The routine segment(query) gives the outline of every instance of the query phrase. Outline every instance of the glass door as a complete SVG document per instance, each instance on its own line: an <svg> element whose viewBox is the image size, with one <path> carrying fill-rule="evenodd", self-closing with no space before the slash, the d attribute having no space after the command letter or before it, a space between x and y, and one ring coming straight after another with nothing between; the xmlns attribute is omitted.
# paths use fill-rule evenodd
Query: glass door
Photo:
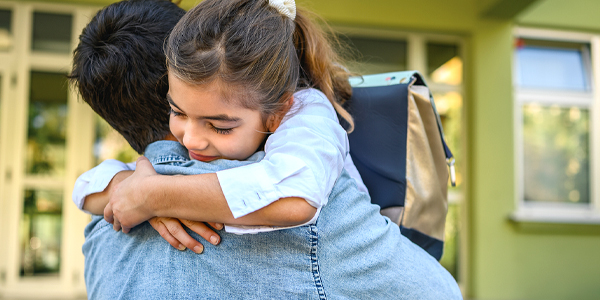
<svg viewBox="0 0 600 300"><path fill-rule="evenodd" d="M23 203L19 234L20 253L21 253L19 272L20 277L49 276L58 276L61 264L62 211L64 194L63 183L65 178L66 140L68 105L68 95L66 74L51 72L30 71L30 77L29 100L27 114L27 130L25 156L25 174L23 184Z"/></svg>
<svg viewBox="0 0 600 300"><path fill-rule="evenodd" d="M97 9L65 4L61 5L11 1L0 3L0 238L3 242L0 252L0 298L53 299L85 298L85 287L83 279L83 258L81 247L84 241L83 230L90 217L79 211L70 201L72 188L77 176L92 167L95 119L92 111L69 88L67 76L71 67L72 53L82 29Z"/></svg>

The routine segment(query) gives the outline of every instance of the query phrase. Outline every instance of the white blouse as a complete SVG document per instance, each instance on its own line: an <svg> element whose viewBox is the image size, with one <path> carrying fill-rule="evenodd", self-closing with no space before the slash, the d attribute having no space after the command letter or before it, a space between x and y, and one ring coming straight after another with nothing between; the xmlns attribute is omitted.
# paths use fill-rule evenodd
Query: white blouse
<svg viewBox="0 0 600 300"><path fill-rule="evenodd" d="M277 129L267 140L265 146L266 157L259 162L241 167L216 172L222 190L234 217L238 218L264 207L281 198L288 197L300 197L305 199L313 206L317 208L317 213L307 224L314 223L322 206L326 204L334 184L344 167L356 181L360 191L367 192L366 188L350 157L347 133L339 124L334 108L323 93L315 89L308 89L294 93L294 104ZM106 160L96 167L83 174L77 179L73 192L73 201L81 210L87 195L103 191L117 172L135 169L135 163L126 164L115 160ZM251 233L267 230L262 226L256 229L253 225L245 228L227 226L225 230L237 233Z"/></svg>

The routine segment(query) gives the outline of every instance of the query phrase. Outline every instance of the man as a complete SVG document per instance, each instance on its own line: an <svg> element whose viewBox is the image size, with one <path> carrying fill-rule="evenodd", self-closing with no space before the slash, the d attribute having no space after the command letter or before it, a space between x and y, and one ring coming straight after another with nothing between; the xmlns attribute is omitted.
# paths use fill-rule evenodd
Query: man
<svg viewBox="0 0 600 300"><path fill-rule="evenodd" d="M311 253L310 245L287 231L278 231L259 235L237 235L222 233L228 240L217 248L212 244L201 245L199 231L207 241L217 234L201 222L180 221L197 232L183 230L178 220L171 220L180 227L165 226L152 228L149 223L140 224L128 234L113 231L113 226L96 215L85 229L86 241L84 245L86 285L89 299L109 299L114 297L128 299L221 298L243 298L253 295L269 295L269 291L236 288L240 286L252 287L256 282L253 273L260 272L262 278L273 283L278 296L287 298L283 292L287 286L295 294L303 288L289 278L304 278L306 282L303 296L315 291L313 278L305 275L308 261L297 260L297 252ZM245 162L223 160L210 164L189 161L183 168L168 165L189 160L186 149L172 141L152 142L171 139L168 123L169 106L165 99L168 89L165 60L161 45L173 27L185 12L174 4L165 0L130 0L112 4L100 11L85 28L80 37L80 42L74 54L74 64L70 78L84 100L129 142L138 153L144 152L151 161L163 163L155 166L156 170L164 174L193 174L216 171L250 163L262 159L262 154L258 153ZM93 212L101 212L104 202L88 197L81 208ZM278 265L282 260L280 249L285 247L289 254L284 267ZM181 242L194 251L179 251ZM249 276L221 277L225 274L245 274ZM211 284L199 282L203 278L211 278ZM106 185L97 188L98 192L103 191Z"/></svg>

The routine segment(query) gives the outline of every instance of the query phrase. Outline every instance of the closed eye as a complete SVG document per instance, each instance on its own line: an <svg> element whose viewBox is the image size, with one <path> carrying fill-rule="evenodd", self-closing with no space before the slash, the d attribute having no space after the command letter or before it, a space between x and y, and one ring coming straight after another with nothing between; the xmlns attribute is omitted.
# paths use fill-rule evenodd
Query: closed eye
<svg viewBox="0 0 600 300"><path fill-rule="evenodd" d="M181 116L185 116L180 112L176 111L171 108L170 107L170 111L169 113L175 117Z"/></svg>
<svg viewBox="0 0 600 300"><path fill-rule="evenodd" d="M232 132L234 128L223 128L215 127L215 126L211 124L211 128L217 133L220 134L224 134L224 135L232 133Z"/></svg>

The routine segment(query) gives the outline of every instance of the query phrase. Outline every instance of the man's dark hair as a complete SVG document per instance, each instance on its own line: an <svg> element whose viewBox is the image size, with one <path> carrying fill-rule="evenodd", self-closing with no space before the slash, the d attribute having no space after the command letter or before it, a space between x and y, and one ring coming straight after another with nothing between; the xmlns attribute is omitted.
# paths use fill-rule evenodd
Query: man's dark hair
<svg viewBox="0 0 600 300"><path fill-rule="evenodd" d="M110 5L100 10L82 32L79 38L79 44L74 52L73 69L69 77L72 83L77 89L85 102L127 140L134 150L141 154L147 145L157 140L163 139L169 132L169 107L166 97L168 89L166 59L163 50L163 44L168 35L185 11L169 0L124 0Z"/></svg>

